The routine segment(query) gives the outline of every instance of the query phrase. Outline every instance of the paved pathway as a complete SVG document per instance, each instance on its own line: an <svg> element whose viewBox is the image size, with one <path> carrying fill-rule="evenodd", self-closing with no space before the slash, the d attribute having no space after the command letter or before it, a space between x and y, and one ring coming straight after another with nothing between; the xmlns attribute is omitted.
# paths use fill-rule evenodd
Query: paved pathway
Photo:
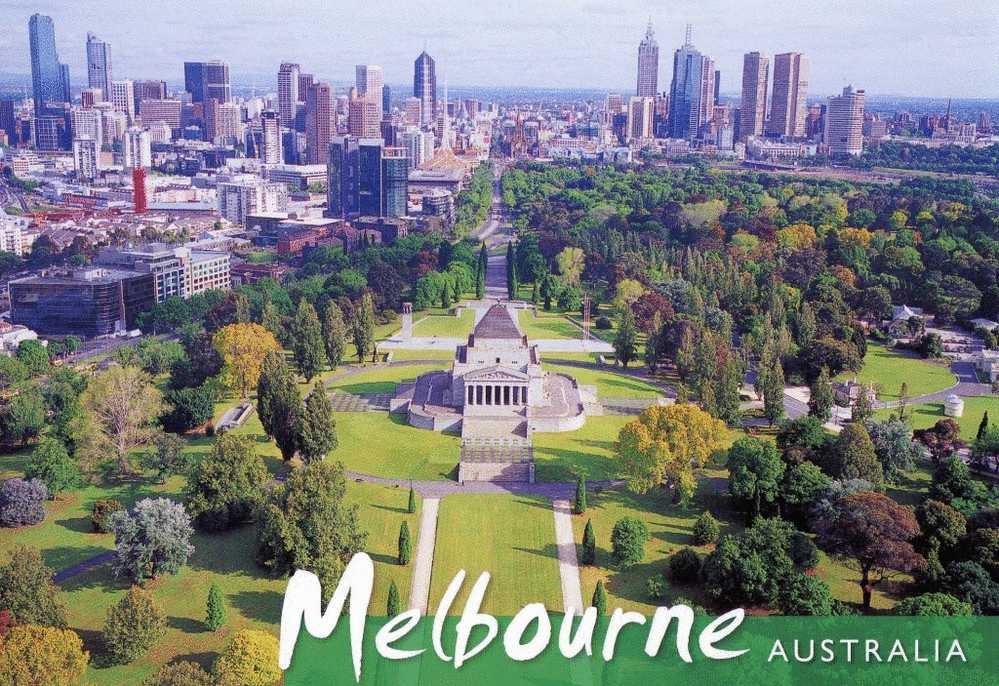
<svg viewBox="0 0 999 686"><path fill-rule="evenodd" d="M503 483L481 482L467 482L463 483L447 480L420 480L398 479L371 476L358 472L346 471L346 477L355 481L402 488L412 488L424 498L442 498L452 494L504 494L541 496L552 500L561 499L571 499L575 492L576 482ZM622 480L589 480L588 486L596 489L621 487L626 483Z"/></svg>
<svg viewBox="0 0 999 686"><path fill-rule="evenodd" d="M571 608L581 614L584 609L576 550L571 515L570 500L560 499L553 502L556 543L563 599L563 612L568 612Z"/></svg>
<svg viewBox="0 0 999 686"><path fill-rule="evenodd" d="M416 551L414 559L409 609L417 609L424 615L428 614L432 567L433 563L439 502L438 498L424 498L422 505L421 518Z"/></svg>

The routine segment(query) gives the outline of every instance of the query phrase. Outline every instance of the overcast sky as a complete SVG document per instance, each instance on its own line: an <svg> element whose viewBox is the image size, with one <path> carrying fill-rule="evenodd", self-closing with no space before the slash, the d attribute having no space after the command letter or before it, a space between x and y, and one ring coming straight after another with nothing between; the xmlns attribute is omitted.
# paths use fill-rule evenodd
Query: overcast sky
<svg viewBox="0 0 999 686"><path fill-rule="evenodd" d="M672 52L682 41L685 23L694 24L694 45L715 59L722 73L722 92L738 92L743 52L802 52L811 59L810 94L829 95L848 83L874 94L999 98L999 14L995 0L767 0L677 0L646 2L631 0L457 0L392 2L385 0L325 1L177 0L0 0L4 29L0 34L0 71L29 73L27 20L34 11L53 16L60 59L69 65L75 86L85 81L85 36L88 29L112 44L114 77L152 77L181 81L183 60L220 58L229 62L233 74L276 74L279 61L294 61L325 79L352 80L354 63L383 64L388 84L412 82L412 62L426 42L438 65L438 79L455 85L585 87L627 91L635 88L636 50L650 16L660 45L659 90L667 89L672 69ZM273 89L271 81L258 86Z"/></svg>

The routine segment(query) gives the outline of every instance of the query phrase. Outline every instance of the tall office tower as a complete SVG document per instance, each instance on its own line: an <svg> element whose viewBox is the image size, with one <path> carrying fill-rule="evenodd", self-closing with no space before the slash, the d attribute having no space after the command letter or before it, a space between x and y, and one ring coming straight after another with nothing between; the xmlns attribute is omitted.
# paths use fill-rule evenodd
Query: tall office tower
<svg viewBox="0 0 999 686"><path fill-rule="evenodd" d="M131 121L135 115L135 101L133 83L131 80L116 80L111 82L110 101L116 111L125 113Z"/></svg>
<svg viewBox="0 0 999 686"><path fill-rule="evenodd" d="M606 97L606 110L610 115L617 114L623 111L624 107L623 97L619 94L608 94Z"/></svg>
<svg viewBox="0 0 999 686"><path fill-rule="evenodd" d="M237 103L221 103L213 98L204 104L205 131L207 140L214 142L219 142L225 145L233 144L242 138L241 128L241 109Z"/></svg>
<svg viewBox="0 0 999 686"><path fill-rule="evenodd" d="M350 135L359 138L376 138L380 136L381 109L380 103L364 98L359 98L349 101L348 130Z"/></svg>
<svg viewBox="0 0 999 686"><path fill-rule="evenodd" d="M150 126L158 122L166 123L171 129L181 129L181 120L182 102L175 100L150 100L146 99L141 101L140 109L142 122L144 126Z"/></svg>
<svg viewBox="0 0 999 686"><path fill-rule="evenodd" d="M382 192L380 216L401 217L408 215L407 201L408 197L408 176L410 168L410 161L405 148L397 147L384 147L382 154Z"/></svg>
<svg viewBox="0 0 999 686"><path fill-rule="evenodd" d="M843 155L859 156L863 150L863 127L865 90L854 91L850 85L844 88L841 96L832 96L828 100L825 116L824 142L828 145L830 156Z"/></svg>
<svg viewBox="0 0 999 686"><path fill-rule="evenodd" d="M414 96L406 99L404 105L404 115L405 121L408 125L419 126L421 122L422 112L422 103L420 99Z"/></svg>
<svg viewBox="0 0 999 686"><path fill-rule="evenodd" d="M306 156L308 164L323 164L327 159L330 140L336 131L336 120L334 107L333 88L329 83L319 82L311 85L306 95Z"/></svg>
<svg viewBox="0 0 999 686"><path fill-rule="evenodd" d="M260 159L266 164L281 164L283 160L281 129L279 113L269 110L261 113L262 141Z"/></svg>
<svg viewBox="0 0 999 686"><path fill-rule="evenodd" d="M16 137L17 123L15 101L10 99L0 99L0 128L7 136L13 146Z"/></svg>
<svg viewBox="0 0 999 686"><path fill-rule="evenodd" d="M391 89L389 85L384 85L382 89L382 112L387 113L391 112Z"/></svg>
<svg viewBox="0 0 999 686"><path fill-rule="evenodd" d="M649 21L646 33L639 45L638 50L637 81L636 92L638 97L655 97L658 87L659 47L654 36L651 21Z"/></svg>
<svg viewBox="0 0 999 686"><path fill-rule="evenodd" d="M88 137L94 140L99 151L103 148L103 131L101 114L99 110L79 107L73 107L70 111L70 116L72 135L74 139L79 138Z"/></svg>
<svg viewBox="0 0 999 686"><path fill-rule="evenodd" d="M805 136L810 140L817 140L822 134L824 127L824 117L825 105L812 105L807 108L807 112L805 126Z"/></svg>
<svg viewBox="0 0 999 686"><path fill-rule="evenodd" d="M370 100L376 103L380 110L382 103L382 91L384 84L384 79L382 67L375 65L356 65L355 70L355 83L357 90L357 97Z"/></svg>
<svg viewBox="0 0 999 686"><path fill-rule="evenodd" d="M99 149L95 140L87 135L80 137L74 137L72 144L74 167L77 178L81 180L92 180L97 178Z"/></svg>
<svg viewBox="0 0 999 686"><path fill-rule="evenodd" d="M415 126L410 126L399 135L399 141L402 147L406 150L406 155L409 156L411 168L417 168L425 161L424 152L425 147L423 139L431 137Z"/></svg>
<svg viewBox="0 0 999 686"><path fill-rule="evenodd" d="M99 88L88 88L81 91L81 104L83 108L88 109L93 108L97 102L103 102L103 91Z"/></svg>
<svg viewBox="0 0 999 686"><path fill-rule="evenodd" d="M229 68L226 63L217 60L206 62L184 62L185 90L191 94L192 103L204 103L214 98L220 103L228 103L231 99L231 89L229 77Z"/></svg>
<svg viewBox="0 0 999 686"><path fill-rule="evenodd" d="M144 100L165 100L167 96L166 81L158 80L142 80L140 81L133 81L133 87L136 112L141 114L141 102Z"/></svg>
<svg viewBox="0 0 999 686"><path fill-rule="evenodd" d="M429 125L434 121L437 109L437 87L435 61L424 49L414 62L414 77L413 96L419 99L421 104L421 117L420 124Z"/></svg>
<svg viewBox="0 0 999 686"><path fill-rule="evenodd" d="M311 74L299 72L298 79L298 96L300 101L304 102L310 86L312 86L315 81L315 77Z"/></svg>
<svg viewBox="0 0 999 686"><path fill-rule="evenodd" d="M151 142L149 132L137 127L131 127L126 132L123 141L123 153L122 157L124 169L147 168L151 167Z"/></svg>
<svg viewBox="0 0 999 686"><path fill-rule="evenodd" d="M674 53L673 75L670 92L670 105L669 136L673 138L682 138L693 139L698 135L701 125L709 119L713 102L713 62L694 47L691 41L691 28L688 24L685 44Z"/></svg>
<svg viewBox="0 0 999 686"><path fill-rule="evenodd" d="M141 167L137 167L132 170L133 194L133 206L135 214L144 214L147 210L147 198L145 180L146 175L145 168Z"/></svg>
<svg viewBox="0 0 999 686"><path fill-rule="evenodd" d="M807 59L798 53L785 53L774 55L773 91L771 103L771 112L766 132L771 136L782 137L801 138L805 136L805 120L807 113L807 97L809 64Z"/></svg>
<svg viewBox="0 0 999 686"><path fill-rule="evenodd" d="M758 52L752 52L744 55L740 112L739 140L744 142L751 136L759 136L763 134L767 105L767 91L769 75L769 59Z"/></svg>
<svg viewBox="0 0 999 686"><path fill-rule="evenodd" d="M979 112L977 127L978 131L987 134L992 131L992 124L991 115L986 111Z"/></svg>
<svg viewBox="0 0 999 686"><path fill-rule="evenodd" d="M382 166L383 142L380 138L358 138L351 136L336 136L330 144L327 171L328 188L327 195L327 216L333 218L350 218L360 216L382 216L383 170Z"/></svg>
<svg viewBox="0 0 999 686"><path fill-rule="evenodd" d="M29 18L29 44L32 74L32 85L36 116L42 114L47 102L67 102L66 93L69 89L68 78L68 69L64 69L59 60L55 42L54 24L50 16L35 14Z"/></svg>
<svg viewBox="0 0 999 686"><path fill-rule="evenodd" d="M298 91L300 70L299 63L281 63L278 74L278 109L281 125L287 128L293 128L296 114L296 103L301 99Z"/></svg>
<svg viewBox="0 0 999 686"><path fill-rule="evenodd" d="M86 48L88 75L88 87L93 88L100 88L106 100L109 97L112 77L111 58L111 48L110 44L97 38L95 34L87 32Z"/></svg>
<svg viewBox="0 0 999 686"><path fill-rule="evenodd" d="M717 106L720 102L720 89L721 75L719 70L715 70L714 75L714 104Z"/></svg>
<svg viewBox="0 0 999 686"><path fill-rule="evenodd" d="M701 77L701 97L698 115L698 134L703 133L705 126L712 120L715 102L715 76L718 72L716 71L714 61L706 56L704 56Z"/></svg>
<svg viewBox="0 0 999 686"><path fill-rule="evenodd" d="M60 83L62 90L62 103L68 103L72 102L69 68L67 64L61 63L59 64L60 71Z"/></svg>
<svg viewBox="0 0 999 686"><path fill-rule="evenodd" d="M634 96L629 100L626 140L641 140L651 138L653 133L652 129L654 112L654 98Z"/></svg>

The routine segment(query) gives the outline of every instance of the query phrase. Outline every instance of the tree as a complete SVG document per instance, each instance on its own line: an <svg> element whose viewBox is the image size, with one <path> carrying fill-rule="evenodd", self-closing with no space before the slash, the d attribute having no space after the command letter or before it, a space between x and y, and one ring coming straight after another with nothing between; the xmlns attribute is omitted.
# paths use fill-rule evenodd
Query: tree
<svg viewBox="0 0 999 686"><path fill-rule="evenodd" d="M365 292L360 303L356 309L353 321L353 338L359 362L363 364L364 360L372 351L374 344L374 307L370 292Z"/></svg>
<svg viewBox="0 0 999 686"><path fill-rule="evenodd" d="M763 395L764 413L772 425L784 415L783 397L784 393L784 374L779 355L775 345L771 343L765 347L760 363L755 388L758 395Z"/></svg>
<svg viewBox="0 0 999 686"><path fill-rule="evenodd" d="M652 406L643 411L638 418L622 427L615 445L615 451L630 489L639 493L646 493L654 487L675 488L679 499L685 501L692 497L696 486L693 470L704 465L711 454L720 447L724 424L693 404L677 404L666 406Z"/></svg>
<svg viewBox="0 0 999 686"><path fill-rule="evenodd" d="M778 594L777 604L783 615L808 616L827 616L834 613L835 602L828 586L822 580L800 573L791 576L788 582L783 585Z"/></svg>
<svg viewBox="0 0 999 686"><path fill-rule="evenodd" d="M198 663L187 661L182 661L165 665L143 682L142 686L214 686L212 675L206 671Z"/></svg>
<svg viewBox="0 0 999 686"><path fill-rule="evenodd" d="M251 519L256 509L263 501L265 489L271 478L262 458L256 453L252 437L228 432L216 438L211 455L197 464L188 482L185 501L189 513L199 528L209 531L219 531L243 524Z"/></svg>
<svg viewBox="0 0 999 686"><path fill-rule="evenodd" d="M607 608L607 597L603 581L598 579L592 598L591 603L592 607L596 608L598 617L606 614Z"/></svg>
<svg viewBox="0 0 999 686"><path fill-rule="evenodd" d="M27 379L29 375L28 370L24 363L15 357L9 357L5 355L0 357L0 391L5 391L11 387Z"/></svg>
<svg viewBox="0 0 999 686"><path fill-rule="evenodd" d="M108 610L107 618L103 630L103 640L107 655L112 664L126 664L146 653L165 632L166 624L162 611L149 592L138 586L132 586L122 599Z"/></svg>
<svg viewBox="0 0 999 686"><path fill-rule="evenodd" d="M389 617L397 616L402 610L402 603L398 587L393 579L390 583L387 596L386 611L386 615Z"/></svg>
<svg viewBox="0 0 999 686"><path fill-rule="evenodd" d="M914 438L927 448L934 463L938 464L953 454L961 444L960 437L960 428L956 421L950 418L938 420L931 428L914 430Z"/></svg>
<svg viewBox="0 0 999 686"><path fill-rule="evenodd" d="M803 416L789 421L785 421L781 424L777 434L776 443L783 456L785 462L792 465L807 462L824 465L826 454L833 440L831 434L824 429L821 420L812 416Z"/></svg>
<svg viewBox="0 0 999 686"><path fill-rule="evenodd" d="M299 449L302 436L302 420L305 410L297 382L293 374L285 366L276 379L272 379L268 409L271 434L285 461L291 460Z"/></svg>
<svg viewBox="0 0 999 686"><path fill-rule="evenodd" d="M820 547L860 571L863 607L869 611L874 587L894 571L908 572L919 567L925 560L914 550L913 543L920 533L918 522L912 509L901 505L886 496L872 492L861 492L843 497L835 505L832 517L818 520L814 524Z"/></svg>
<svg viewBox="0 0 999 686"><path fill-rule="evenodd" d="M969 561L952 562L947 566L943 579L942 590L962 600L971 604L976 615L994 615L999 614L999 585L982 566L975 562Z"/></svg>
<svg viewBox="0 0 999 686"><path fill-rule="evenodd" d="M134 473L133 457L134 450L150 443L159 433L153 422L162 413L162 397L145 372L133 367L111 367L91 379L81 398L84 415L83 430L79 448L90 463L101 465L110 455L110 466L119 476Z"/></svg>
<svg viewBox="0 0 999 686"><path fill-rule="evenodd" d="M918 352L925 358L940 358L943 354L943 341L939 334L931 332L923 335L919 341L917 347Z"/></svg>
<svg viewBox="0 0 999 686"><path fill-rule="evenodd" d="M37 479L45 484L50 498L54 498L58 493L75 488L80 482L80 473L76 462L71 458L64 445L59 441L53 438L45 437L33 451L25 473L27 479Z"/></svg>
<svg viewBox="0 0 999 686"><path fill-rule="evenodd" d="M799 464L792 464L785 471L784 479L780 489L780 497L783 503L790 507L796 517L795 521L800 521L819 497L828 489L831 479L814 463L806 461Z"/></svg>
<svg viewBox="0 0 999 686"><path fill-rule="evenodd" d="M15 477L4 481L0 486L0 526L7 527L16 527L36 524L42 521L45 516L44 502L48 497L48 492L44 483L36 479L27 480Z"/></svg>
<svg viewBox="0 0 999 686"><path fill-rule="evenodd" d="M838 479L864 479L879 487L884 481L883 470L875 452L874 445L866 428L861 424L854 422L844 427L829 452L828 472Z"/></svg>
<svg viewBox="0 0 999 686"><path fill-rule="evenodd" d="M14 396L4 408L0 409L0 428L4 442L14 445L23 444L37 437L46 426L46 408L43 396L37 388L28 388Z"/></svg>
<svg viewBox="0 0 999 686"><path fill-rule="evenodd" d="M38 376L47 372L50 364L49 353L43 344L37 340L23 340L19 345L16 352L16 357L24 366L27 370L30 377Z"/></svg>
<svg viewBox="0 0 999 686"><path fill-rule="evenodd" d="M71 686L79 684L86 670L90 655L84 650L82 640L74 631L60 628L28 625L19 625L11 628L0 640L0 677L6 685L16 686L21 684L35 686Z"/></svg>
<svg viewBox="0 0 999 686"><path fill-rule="evenodd" d="M126 575L138 584L148 577L154 579L164 573L175 574L186 562L195 549L189 541L193 532L190 518L182 505L166 498L147 498L137 502L131 512L119 511L112 515L111 527L115 535L116 550L113 566L116 575Z"/></svg>
<svg viewBox="0 0 999 686"><path fill-rule="evenodd" d="M39 550L16 544L10 552L9 558L0 563L0 607L9 612L17 623L57 627L61 628L66 627L65 608L59 601L59 589L52 580L54 571L44 563Z"/></svg>
<svg viewBox="0 0 999 686"><path fill-rule="evenodd" d="M595 564L596 548L595 536L591 520L588 519L584 529L582 544L581 562L585 565L591 565Z"/></svg>
<svg viewBox="0 0 999 686"><path fill-rule="evenodd" d="M676 584L690 584L696 582L700 574L701 566L702 562L700 556L692 548L686 547L679 550L669 557L667 564L667 573L669 580Z"/></svg>
<svg viewBox="0 0 999 686"><path fill-rule="evenodd" d="M507 243L506 266L508 294L508 298L512 300L516 299L518 287L518 279L515 256L514 255L514 245L511 241Z"/></svg>
<svg viewBox="0 0 999 686"><path fill-rule="evenodd" d="M577 515L582 514L586 511L587 507L586 480L581 476L577 480L576 489L573 504L573 514Z"/></svg>
<svg viewBox="0 0 999 686"><path fill-rule="evenodd" d="M227 385L242 398L247 398L251 389L257 384L264 358L269 351L281 351L280 345L271 333L262 326L252 323L234 323L223 327L214 334L212 341L214 347L223 360L223 377Z"/></svg>
<svg viewBox="0 0 999 686"><path fill-rule="evenodd" d="M336 303L332 300L327 303L324 313L322 332L326 355L330 369L335 370L343 361L345 353L347 338L347 330L342 311Z"/></svg>
<svg viewBox="0 0 999 686"><path fill-rule="evenodd" d="M213 670L217 686L272 686L280 680L282 675L278 662L279 641L266 631L243 629L235 633L232 640L215 662Z"/></svg>
<svg viewBox="0 0 999 686"><path fill-rule="evenodd" d="M338 444L335 421L331 404L325 388L321 382L317 382L306 400L301 422L301 433L299 439L299 451L306 462L320 461L326 457L330 451L335 450Z"/></svg>
<svg viewBox="0 0 999 686"><path fill-rule="evenodd" d="M226 621L226 611L224 597L220 588L216 583L212 583L209 590L206 606L206 616L205 625L209 631L216 631L224 625Z"/></svg>
<svg viewBox="0 0 999 686"><path fill-rule="evenodd" d="M219 394L218 384L210 381L199 386L175 389L169 390L165 396L165 400L170 410L160 418L161 423L166 431L173 433L183 433L205 424L211 420L214 414L214 406Z"/></svg>
<svg viewBox="0 0 999 686"><path fill-rule="evenodd" d="M258 561L273 574L287 574L294 569L310 570L320 578L325 595L331 593L345 565L353 555L363 549L367 535L359 528L356 505L348 505L345 499L346 485L343 467L340 463L316 462L294 470L286 481L271 491L260 515Z"/></svg>
<svg viewBox="0 0 999 686"><path fill-rule="evenodd" d="M308 383L322 369L324 360L326 356L325 344L319 319L315 309L304 297L300 302L291 328L294 358L299 372Z"/></svg>
<svg viewBox="0 0 999 686"><path fill-rule="evenodd" d="M409 490L407 509L407 514L414 514L416 511L416 501L415 492L412 485Z"/></svg>
<svg viewBox="0 0 999 686"><path fill-rule="evenodd" d="M885 480L890 483L896 483L903 477L903 473L914 469L918 459L925 455L925 449L918 443L913 440L913 432L908 423L897 417L892 417L883 421L869 420L865 423L877 457L881 464Z"/></svg>
<svg viewBox="0 0 999 686"><path fill-rule="evenodd" d="M746 437L735 442L728 452L729 480L729 490L732 495L743 500L747 506L747 512L750 522L760 516L763 502L772 503L777 499L781 482L784 475L785 465L772 442Z"/></svg>
<svg viewBox="0 0 999 686"><path fill-rule="evenodd" d="M832 387L828 369L823 367L818 377L812 383L810 387L810 397L808 402L809 410L809 415L816 417L822 422L828 422L831 417L834 404L834 399Z"/></svg>
<svg viewBox="0 0 999 686"><path fill-rule="evenodd" d="M985 411L979 424L976 435L976 440L982 439L989 427L989 416L987 411Z"/></svg>
<svg viewBox="0 0 999 686"><path fill-rule="evenodd" d="M936 592L905 598L894 607L894 614L906 616L970 616L974 614L974 609L972 605L948 594Z"/></svg>
<svg viewBox="0 0 999 686"><path fill-rule="evenodd" d="M569 285L578 285L585 265L585 257L582 249L577 247L565 247L556 256L555 261L564 282Z"/></svg>
<svg viewBox="0 0 999 686"><path fill-rule="evenodd" d="M707 510L699 516L692 527L692 540L695 545L708 545L716 542L720 534L720 524L716 518Z"/></svg>
<svg viewBox="0 0 999 686"><path fill-rule="evenodd" d="M626 309L620 315L618 321L618 327L613 344L616 361L620 362L625 368L636 356L638 338L637 331L633 314L630 309Z"/></svg>
<svg viewBox="0 0 999 686"><path fill-rule="evenodd" d="M412 553L411 538L407 521L403 521L400 526L398 541L398 553L397 558L398 564L405 566L409 563Z"/></svg>
<svg viewBox="0 0 999 686"><path fill-rule="evenodd" d="M612 557L617 564L623 567L631 566L641 561L644 557L645 545L649 538L649 533L644 521L631 517L625 517L618 520L613 527L611 538L612 552Z"/></svg>

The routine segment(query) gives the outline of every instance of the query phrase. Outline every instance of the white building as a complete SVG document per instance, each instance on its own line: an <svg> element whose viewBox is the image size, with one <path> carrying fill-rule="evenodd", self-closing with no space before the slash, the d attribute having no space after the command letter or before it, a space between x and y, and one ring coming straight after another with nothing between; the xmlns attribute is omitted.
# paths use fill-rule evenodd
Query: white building
<svg viewBox="0 0 999 686"><path fill-rule="evenodd" d="M98 177L99 161L99 151L96 141L90 136L73 138L73 153L74 169L78 179L91 181Z"/></svg>
<svg viewBox="0 0 999 686"><path fill-rule="evenodd" d="M280 183L266 182L256 177L246 176L219 183L217 187L218 210L223 218L235 224L244 225L247 216L267 212L283 212L287 210L288 201L286 185Z"/></svg>
<svg viewBox="0 0 999 686"><path fill-rule="evenodd" d="M86 109L78 107L73 107L70 112L72 133L73 137L91 137L96 141L98 150L102 150L104 140L102 119L101 112L96 109Z"/></svg>
<svg viewBox="0 0 999 686"><path fill-rule="evenodd" d="M125 132L122 159L124 169L150 168L152 164L151 155L151 142L150 135L147 131L133 126Z"/></svg>
<svg viewBox="0 0 999 686"><path fill-rule="evenodd" d="M863 151L863 132L865 91L861 90L854 91L850 85L843 89L842 96L829 97L825 119L824 142L828 145L830 155L841 155L860 156Z"/></svg>
<svg viewBox="0 0 999 686"><path fill-rule="evenodd" d="M20 217L7 215L0 206L0 251L5 252L12 253L16 255L23 255L24 249L22 235L22 231L27 228L30 220Z"/></svg>
<svg viewBox="0 0 999 686"><path fill-rule="evenodd" d="M115 80L111 82L111 95L110 99L115 111L123 113L127 116L130 122L135 118L135 109L134 88L132 80Z"/></svg>

